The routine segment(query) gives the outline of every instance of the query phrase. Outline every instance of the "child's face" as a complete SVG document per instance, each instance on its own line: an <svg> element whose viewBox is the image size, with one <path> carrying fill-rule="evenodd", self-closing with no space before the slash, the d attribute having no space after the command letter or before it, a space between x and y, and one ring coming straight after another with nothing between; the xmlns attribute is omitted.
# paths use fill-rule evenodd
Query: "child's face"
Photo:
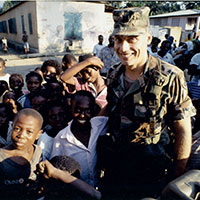
<svg viewBox="0 0 200 200"><path fill-rule="evenodd" d="M57 106L50 108L48 114L48 120L50 125L54 128L60 130L66 126L67 125L66 120L66 114L65 110L61 107Z"/></svg>
<svg viewBox="0 0 200 200"><path fill-rule="evenodd" d="M6 114L6 109L7 108L3 107L1 108L0 109L0 128L2 126L7 122L8 118Z"/></svg>
<svg viewBox="0 0 200 200"><path fill-rule="evenodd" d="M41 83L38 78L39 77L33 76L31 77L26 81L27 87L30 92L34 92L40 89L41 87Z"/></svg>
<svg viewBox="0 0 200 200"><path fill-rule="evenodd" d="M72 102L72 114L74 122L75 122L79 125L81 125L81 126L86 124L89 123L89 122L92 117L93 110L91 105L90 100L88 97L84 96L77 96Z"/></svg>
<svg viewBox="0 0 200 200"><path fill-rule="evenodd" d="M38 112L43 108L47 101L47 99L41 96L37 96L37 97L32 98L31 102L32 108L38 111Z"/></svg>
<svg viewBox="0 0 200 200"><path fill-rule="evenodd" d="M38 139L42 131L40 129L39 123L37 119L36 119L32 116L28 116L21 114L18 119L15 120L13 126L12 133L12 137L11 135L13 146L17 149L24 149L27 147L29 147L34 144L35 140Z"/></svg>
<svg viewBox="0 0 200 200"><path fill-rule="evenodd" d="M12 90L16 91L20 91L21 90L23 86L23 82L17 77L12 77L12 79L10 81L10 86Z"/></svg>
<svg viewBox="0 0 200 200"><path fill-rule="evenodd" d="M99 74L99 70L96 70L90 67L88 67L86 68L81 71L82 77L82 78L88 82L94 83L96 81Z"/></svg>
<svg viewBox="0 0 200 200"><path fill-rule="evenodd" d="M56 78L57 74L56 76L56 68L52 66L47 66L45 72L43 72L44 79L47 81L53 78Z"/></svg>

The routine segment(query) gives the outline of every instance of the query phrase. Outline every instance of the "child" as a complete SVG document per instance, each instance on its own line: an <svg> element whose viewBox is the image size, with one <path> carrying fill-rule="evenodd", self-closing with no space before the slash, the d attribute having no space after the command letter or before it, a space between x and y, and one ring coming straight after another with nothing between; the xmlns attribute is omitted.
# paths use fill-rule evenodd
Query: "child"
<svg viewBox="0 0 200 200"><path fill-rule="evenodd" d="M0 80L0 103L4 102L3 101L3 97L6 92L9 91L9 87L7 82L3 80Z"/></svg>
<svg viewBox="0 0 200 200"><path fill-rule="evenodd" d="M67 156L54 156L50 161L50 162L46 160L40 163L39 164L39 168L38 170L40 174L44 176L48 180L43 184L44 188L45 199L51 200L60 199L81 199L76 196L82 194L83 194L87 195L85 199L101 199L101 193L93 188L93 187L84 182L79 179L81 169L79 163L72 158Z"/></svg>
<svg viewBox="0 0 200 200"><path fill-rule="evenodd" d="M53 144L53 140L58 133L60 131L65 127L69 121L68 117L66 104L63 104L59 101L50 101L52 102L48 102L47 111L45 112L48 112L48 129L47 127L43 128L47 130L41 134L40 138L39 138L37 143L41 148L43 152L43 160L51 158L50 157L51 153Z"/></svg>
<svg viewBox="0 0 200 200"><path fill-rule="evenodd" d="M10 106L4 103L0 103L0 131L1 129L0 134L0 147L2 147L11 143L11 134L12 122L14 114L13 113Z"/></svg>
<svg viewBox="0 0 200 200"><path fill-rule="evenodd" d="M95 169L96 165L97 158L96 147L98 137L106 133L106 129L107 117L94 117L95 98L93 96L89 91L83 91L83 90L75 93L72 98L72 113L73 119L66 128L60 131L54 140L53 148L51 156L52 157L56 155L66 155L72 157L80 163L82 171L81 174L81 179L93 186L97 186L97 174Z"/></svg>
<svg viewBox="0 0 200 200"><path fill-rule="evenodd" d="M24 95L19 98L18 101L22 106L24 108L29 108L33 107L31 105L31 95L36 92L40 90L41 90L42 86L42 78L37 72L33 71L29 72L26 76L26 81L27 89L28 89L30 93Z"/></svg>
<svg viewBox="0 0 200 200"><path fill-rule="evenodd" d="M67 70L67 69L72 67L73 65L77 64L77 61L74 55L72 54L66 54L62 59L62 69L63 71Z"/></svg>
<svg viewBox="0 0 200 200"><path fill-rule="evenodd" d="M41 69L41 70L43 74L43 76L46 82L47 82L51 79L56 80L60 74L61 72L60 63L59 65L58 61L54 60L47 60L42 64Z"/></svg>
<svg viewBox="0 0 200 200"><path fill-rule="evenodd" d="M87 54L83 56L80 56L79 60L80 62L69 69L66 70L60 77L61 80L65 83L75 86L75 90L72 92L75 92L81 90L86 90L92 92L96 99L97 104L102 108L107 104L106 98L107 94L107 88L104 81L99 72L103 65L102 61L98 58L89 54ZM82 76L83 77L75 77L75 75L79 72L80 72ZM71 92L73 91L69 91L67 92Z"/></svg>
<svg viewBox="0 0 200 200"><path fill-rule="evenodd" d="M9 86L9 80L10 74L6 73L4 73L5 67L5 63L4 59L0 58L0 80L3 80L7 82Z"/></svg>
<svg viewBox="0 0 200 200"><path fill-rule="evenodd" d="M65 93L64 87L62 82L58 82L57 80L50 80L48 81L50 82L46 83L45 87L48 93L49 101L54 101L58 100L63 102L64 101L64 97Z"/></svg>
<svg viewBox="0 0 200 200"><path fill-rule="evenodd" d="M18 111L22 109L22 107L20 103L16 101L18 100L17 99L15 93L14 93L11 91L7 91L3 96L3 103L7 104L12 108L12 112L15 114L17 114Z"/></svg>
<svg viewBox="0 0 200 200"><path fill-rule="evenodd" d="M11 89L15 94L17 99L24 95L23 91L22 90L22 89L24 85L24 81L22 75L15 73L17 74L11 74L11 75L9 79L9 84Z"/></svg>
<svg viewBox="0 0 200 200"><path fill-rule="evenodd" d="M37 175L33 172L36 170L36 165L39 163L41 155L41 149L36 145L34 145L35 140L37 140L42 132L41 128L43 121L42 117L37 111L27 108L29 109L24 109L19 112L15 117L13 123L12 136L11 134L12 143L0 149L0 191L2 199L7 199L12 197L12 199L26 199L26 193L28 186L27 184L28 180L35 180Z"/></svg>

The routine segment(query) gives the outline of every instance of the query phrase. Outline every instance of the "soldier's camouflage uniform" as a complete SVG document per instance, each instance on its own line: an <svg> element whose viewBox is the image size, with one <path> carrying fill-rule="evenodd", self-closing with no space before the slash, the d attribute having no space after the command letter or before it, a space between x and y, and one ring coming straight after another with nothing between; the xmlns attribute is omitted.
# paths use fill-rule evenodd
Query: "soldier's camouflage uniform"
<svg viewBox="0 0 200 200"><path fill-rule="evenodd" d="M166 169L171 167L169 162L173 160L173 156L169 153L173 153L173 149L167 149L170 150L166 152L166 148L171 148L168 144L173 143L172 126L171 126L173 122L195 114L195 110L188 95L187 87L183 72L178 68L150 55L149 57L144 70L144 74L139 77L131 86L127 91L124 85L124 77L125 67L120 65L108 75L107 83L108 85L108 94L107 98L108 102L109 118L109 130L115 145L113 152L116 157L116 163L111 160L112 165L116 165L122 170L123 177L127 172L127 176L131 177L130 172L135 179L135 174L139 178L147 178L153 176L153 178L159 177L166 173Z"/></svg>

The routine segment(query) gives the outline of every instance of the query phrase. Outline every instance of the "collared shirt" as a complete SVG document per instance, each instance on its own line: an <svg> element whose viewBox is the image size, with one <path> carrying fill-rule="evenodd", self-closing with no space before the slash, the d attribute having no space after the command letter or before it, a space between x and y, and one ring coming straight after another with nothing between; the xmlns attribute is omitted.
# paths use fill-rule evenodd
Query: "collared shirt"
<svg viewBox="0 0 200 200"><path fill-rule="evenodd" d="M91 133L88 145L88 147L86 147L75 137L71 131L71 128L72 120L67 127L60 131L54 140L53 149L51 154L51 158L57 155L65 155L73 157L76 161L78 161L81 167L81 176L80 178L84 181L93 186L97 186L96 170L95 170L97 159L97 154L96 150L97 140L100 135L105 135L107 130L107 126L106 126L108 119L107 117L95 117L91 119Z"/></svg>
<svg viewBox="0 0 200 200"><path fill-rule="evenodd" d="M104 63L104 67L101 69L101 73L107 73L111 66L112 66L120 62L120 60L115 51L113 47L111 48L107 46L103 48L100 52L99 57L102 61Z"/></svg>

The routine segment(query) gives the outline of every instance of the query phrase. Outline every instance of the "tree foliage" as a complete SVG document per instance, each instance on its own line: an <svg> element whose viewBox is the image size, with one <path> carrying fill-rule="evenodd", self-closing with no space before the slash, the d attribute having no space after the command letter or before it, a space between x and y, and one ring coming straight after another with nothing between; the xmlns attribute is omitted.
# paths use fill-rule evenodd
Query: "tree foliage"
<svg viewBox="0 0 200 200"><path fill-rule="evenodd" d="M2 13L6 11L16 5L20 3L20 1L14 1L6 0L3 5L4 6L0 9L0 13Z"/></svg>
<svg viewBox="0 0 200 200"><path fill-rule="evenodd" d="M200 9L200 2L198 1L184 1L180 2L170 1L136 1L127 0L123 1L108 1L107 4L112 6L116 8L129 7L139 7L146 6L150 7L151 10L150 15L154 15L168 13L181 10L184 9Z"/></svg>

